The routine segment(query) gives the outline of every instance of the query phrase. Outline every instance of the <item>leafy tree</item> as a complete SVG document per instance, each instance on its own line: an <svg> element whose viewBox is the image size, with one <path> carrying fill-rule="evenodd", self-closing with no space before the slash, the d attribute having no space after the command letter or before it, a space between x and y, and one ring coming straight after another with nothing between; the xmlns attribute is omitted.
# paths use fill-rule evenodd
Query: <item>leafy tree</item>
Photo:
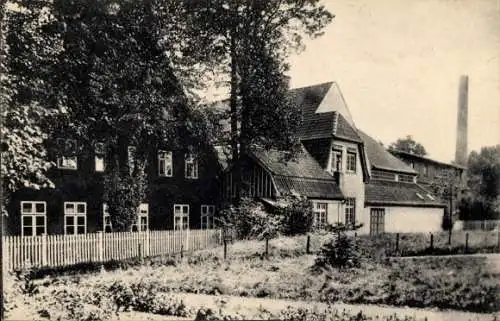
<svg viewBox="0 0 500 321"><path fill-rule="evenodd" d="M62 0L47 1L19 0L16 5L23 10L12 15L8 38L10 66L16 73L11 81L17 86L11 91L12 105L19 106L30 104L28 110L20 108L18 114L28 115L20 120L11 116L16 122L11 128L19 128L24 118L37 123L42 117L36 113L39 109L45 113L52 110L60 110L60 114L52 115L46 129L49 148L55 148L50 143L56 137L69 137L78 141L80 149L92 150L97 142L105 143L106 163L105 195L113 226L125 231L131 223L136 210L146 193L144 168L148 159L148 151L156 150L161 142L167 141L172 149L189 146L195 151L204 151L211 139L205 131L211 116L189 108L188 89L194 87L196 77L188 77L189 69L196 64L195 59L185 53L188 47L195 52L193 42L185 36L182 3L163 0L140 1ZM22 140L14 136L13 141L23 141L18 149L8 147L11 151L29 150L32 154L18 153L27 159L15 162L37 165L34 155L41 160L45 158L42 137L31 143L24 135ZM128 145L136 146L131 168L126 149ZM35 129L25 131L33 136L40 132ZM27 175L38 171L28 168Z"/></svg>
<svg viewBox="0 0 500 321"><path fill-rule="evenodd" d="M456 211L463 187L462 179L457 171L452 169L442 170L439 175L434 178L430 185L432 192L442 200L447 203L446 211L443 219L442 228L445 230L451 230L456 217Z"/></svg>
<svg viewBox="0 0 500 321"><path fill-rule="evenodd" d="M393 143L389 146L389 150L395 150L402 151L413 154L421 156L424 156L428 154L422 144L419 143L414 140L411 135L407 135L406 138L402 138L398 139L395 143Z"/></svg>
<svg viewBox="0 0 500 321"><path fill-rule="evenodd" d="M469 154L467 175L468 193L462 201L460 205L461 215L463 219L481 220L486 219L496 219L500 217L500 144L494 146L481 148L480 152L473 151Z"/></svg>
<svg viewBox="0 0 500 321"><path fill-rule="evenodd" d="M233 182L236 187L237 200L241 195L241 170L238 163L240 153L245 152L247 147L253 143L258 143L266 146L292 151L298 148L293 134L300 121L299 113L292 101L287 100L288 84L283 76L288 67L284 60L292 51L302 48L304 35L315 37L321 35L324 27L334 18L317 0L298 1L294 0L249 1L215 0L201 2L192 0L187 2L191 16L192 33L201 35L202 41L206 46L206 59L216 70L229 77L230 99L229 97L231 133L229 140L232 151L231 161L234 165Z"/></svg>
<svg viewBox="0 0 500 321"><path fill-rule="evenodd" d="M50 80L48 66L58 53L58 39L54 36L45 35L43 28L50 20L50 16L43 11L46 3L42 1L2 1L0 5L1 9L1 20L0 53L1 57L0 68L1 75L0 79L1 87L0 98L2 107L0 133L2 144L1 169L2 177L2 212L6 214L6 205L14 192L21 188L28 187L37 189L54 186L46 174L48 170L53 164L46 159L47 152L43 141L48 135L48 121L61 111L56 104L48 107L45 103L50 97Z"/></svg>

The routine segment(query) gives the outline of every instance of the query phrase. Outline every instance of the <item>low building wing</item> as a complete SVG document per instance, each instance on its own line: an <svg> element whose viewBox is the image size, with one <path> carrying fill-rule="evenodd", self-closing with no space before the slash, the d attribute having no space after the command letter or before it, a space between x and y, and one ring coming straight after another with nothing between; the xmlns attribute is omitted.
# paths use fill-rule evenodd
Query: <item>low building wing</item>
<svg viewBox="0 0 500 321"><path fill-rule="evenodd" d="M442 200L435 196L418 184L393 181L373 180L365 186L365 203L368 205L381 205L404 206L409 206L440 207L444 207L445 205Z"/></svg>

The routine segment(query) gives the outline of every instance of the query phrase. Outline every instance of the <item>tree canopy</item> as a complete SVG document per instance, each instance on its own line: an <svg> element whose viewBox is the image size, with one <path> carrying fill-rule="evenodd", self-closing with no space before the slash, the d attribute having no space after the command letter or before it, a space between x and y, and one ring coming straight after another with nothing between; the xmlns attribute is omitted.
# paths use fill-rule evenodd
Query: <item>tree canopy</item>
<svg viewBox="0 0 500 321"><path fill-rule="evenodd" d="M427 151L425 149L423 145L415 141L411 135L408 135L404 138L400 138L395 142L391 144L390 143L389 149L392 150L402 151L420 156L424 156L427 155Z"/></svg>
<svg viewBox="0 0 500 321"><path fill-rule="evenodd" d="M495 146L483 147L479 152L473 151L469 154L468 163L467 176L468 192L461 205L461 214L463 218L472 219L496 219L500 218L500 144Z"/></svg>

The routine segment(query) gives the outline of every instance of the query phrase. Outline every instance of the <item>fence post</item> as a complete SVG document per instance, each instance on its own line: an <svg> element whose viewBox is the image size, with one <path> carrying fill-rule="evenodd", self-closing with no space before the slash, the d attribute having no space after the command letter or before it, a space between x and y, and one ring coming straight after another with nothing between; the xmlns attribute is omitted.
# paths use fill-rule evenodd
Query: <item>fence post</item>
<svg viewBox="0 0 500 321"><path fill-rule="evenodd" d="M309 254L310 254L310 235L307 235L306 249L306 253Z"/></svg>
<svg viewBox="0 0 500 321"><path fill-rule="evenodd" d="M497 252L500 253L500 227L497 227Z"/></svg>
<svg viewBox="0 0 500 321"><path fill-rule="evenodd" d="M189 251L190 235L190 231L189 227L186 231L186 251Z"/></svg>
<svg viewBox="0 0 500 321"><path fill-rule="evenodd" d="M398 233L396 233L396 252L400 251L399 250L399 238L400 234Z"/></svg>
<svg viewBox="0 0 500 321"><path fill-rule="evenodd" d="M226 238L223 239L224 249L224 260L228 259L227 258L227 243Z"/></svg>
<svg viewBox="0 0 500 321"><path fill-rule="evenodd" d="M48 250L47 241L47 234L45 233L43 233L41 238L42 242L41 251L42 251L41 256L41 266L45 266L47 263L47 254Z"/></svg>
<svg viewBox="0 0 500 321"><path fill-rule="evenodd" d="M465 251L467 254L468 250L468 246L469 236L468 231L465 235L466 239L465 240Z"/></svg>
<svg viewBox="0 0 500 321"><path fill-rule="evenodd" d="M101 273L104 269L104 264L103 266L104 256L104 238L103 231L98 231L97 233L98 239L97 249L98 257L98 261L101 265Z"/></svg>
<svg viewBox="0 0 500 321"><path fill-rule="evenodd" d="M448 240L448 245L451 245L452 235L452 228L449 229Z"/></svg>
<svg viewBox="0 0 500 321"><path fill-rule="evenodd" d="M432 250L434 246L434 237L432 233L431 232L430 239L430 249Z"/></svg>
<svg viewBox="0 0 500 321"><path fill-rule="evenodd" d="M266 235L265 244L265 256L268 257L269 251L268 253L269 245L269 239Z"/></svg>

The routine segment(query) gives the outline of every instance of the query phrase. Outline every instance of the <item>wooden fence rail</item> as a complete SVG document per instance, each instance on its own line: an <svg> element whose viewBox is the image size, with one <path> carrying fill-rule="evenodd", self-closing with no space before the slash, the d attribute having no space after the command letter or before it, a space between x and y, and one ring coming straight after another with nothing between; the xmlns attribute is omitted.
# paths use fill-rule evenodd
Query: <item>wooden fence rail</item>
<svg viewBox="0 0 500 321"><path fill-rule="evenodd" d="M179 253L181 249L186 252L213 247L222 244L222 234L220 230L212 229L211 230L157 231L105 233L101 232L76 235L11 236L3 236L3 264L5 271L12 271L29 266L46 267L52 268L83 263L111 261Z"/></svg>
<svg viewBox="0 0 500 321"><path fill-rule="evenodd" d="M500 220L481 220L479 221L458 221L458 222L462 227L463 230L492 230L496 229L500 227Z"/></svg>

